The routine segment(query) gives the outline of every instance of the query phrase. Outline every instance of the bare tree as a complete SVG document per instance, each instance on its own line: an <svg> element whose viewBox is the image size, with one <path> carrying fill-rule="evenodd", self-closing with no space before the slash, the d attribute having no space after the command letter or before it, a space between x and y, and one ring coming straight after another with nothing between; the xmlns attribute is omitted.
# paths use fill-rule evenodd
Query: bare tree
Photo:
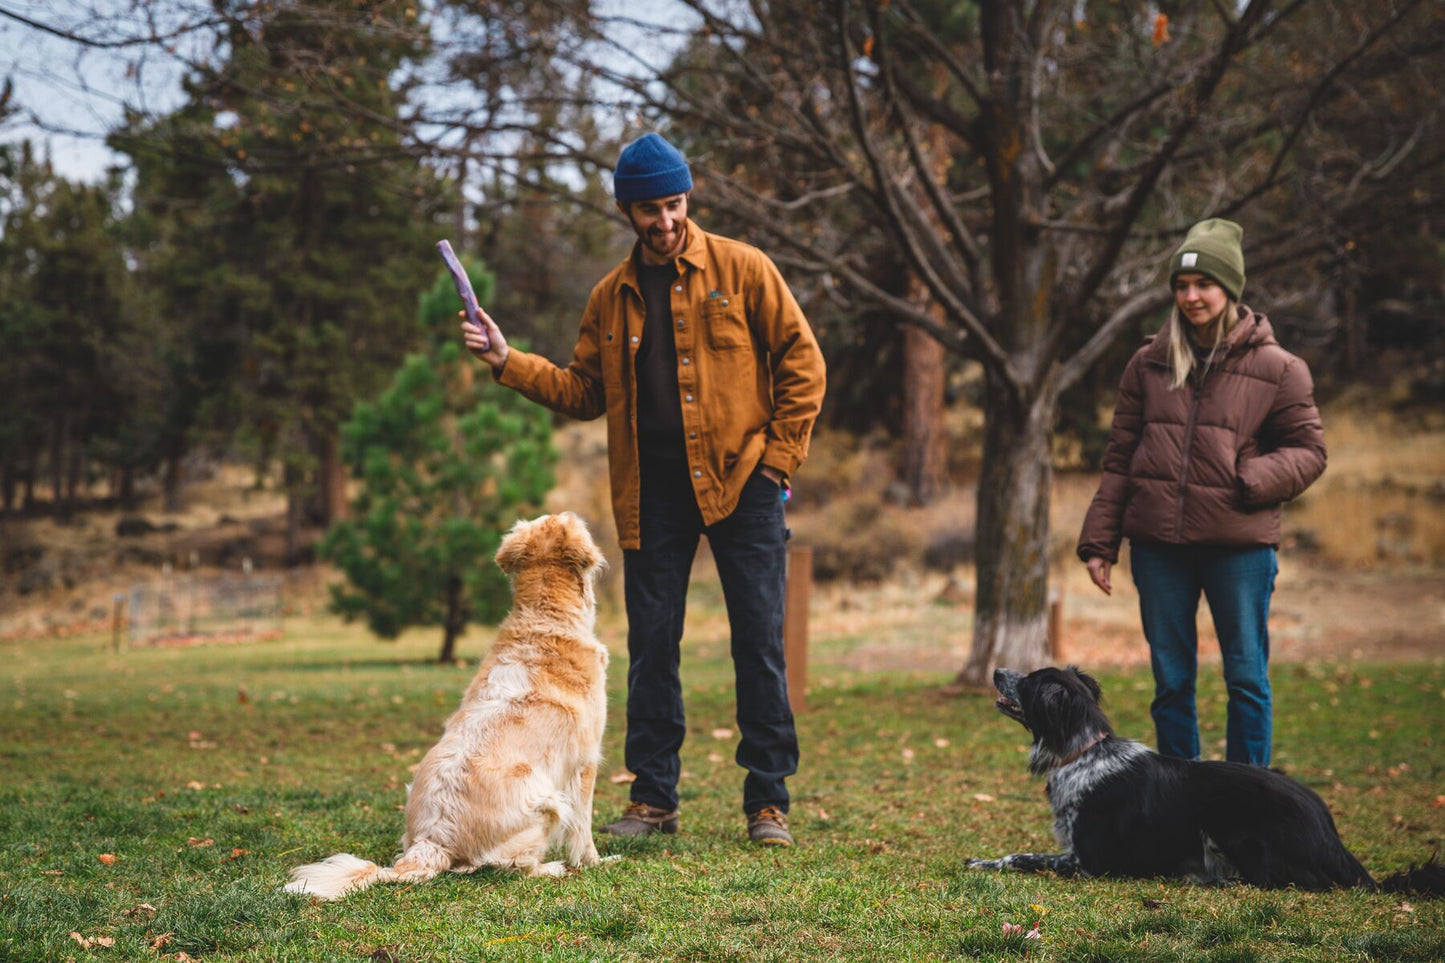
<svg viewBox="0 0 1445 963"><path fill-rule="evenodd" d="M434 92L399 119L415 148L437 156L463 151L492 177L566 166L589 178L609 165L608 137L577 136L583 120L616 139L661 123L686 144L708 188L794 275L804 270L854 314L885 315L927 333L949 352L979 361L985 374L985 426L977 516L977 605L972 652L959 680L984 685L996 665L1030 668L1045 661L1050 445L1061 393L1090 370L1122 335L1161 315L1169 296L1159 272L1165 255L1194 220L1215 215L1243 220L1251 273L1345 257L1360 240L1440 207L1443 154L1436 92L1445 78L1445 10L1428 0L1294 0L1111 2L1104 0L676 0L661 22L640 22L632 9L604 15L589 0L536 0L524 7L501 0L457 0L439 5ZM881 243L928 294L924 299L873 271ZM537 178L537 191L564 194L566 178Z"/></svg>
<svg viewBox="0 0 1445 963"><path fill-rule="evenodd" d="M1045 662L1052 434L1061 393L1090 369L1121 334L1162 313L1169 296L1158 269L1191 222L1207 216L1237 216L1251 225L1247 240L1252 273L1331 250L1411 205L1438 204L1437 194L1409 198L1400 181L1438 168L1439 117L1380 112L1373 153L1316 129L1332 112L1380 100L1383 80L1425 70L1436 83L1444 24L1438 5L1409 0L1373 5L1289 2L1063 3L1047 0L958 4L923 0L723 3L686 0L703 25L692 46L667 69L648 73L640 56L604 76L645 102L681 136L696 132L709 185L792 265L816 271L840 297L867 299L983 367L986 387L982 474L978 485L977 606L972 652L959 681L984 685L998 664L1029 668ZM890 290L868 271L868 242L882 236L900 253L929 293L925 302ZM846 204L861 232L819 230Z"/></svg>

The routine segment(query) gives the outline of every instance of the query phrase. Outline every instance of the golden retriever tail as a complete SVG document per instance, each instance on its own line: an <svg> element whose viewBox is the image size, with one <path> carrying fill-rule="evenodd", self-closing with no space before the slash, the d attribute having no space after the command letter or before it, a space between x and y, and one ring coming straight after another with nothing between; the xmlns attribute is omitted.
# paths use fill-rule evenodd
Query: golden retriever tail
<svg viewBox="0 0 1445 963"><path fill-rule="evenodd" d="M420 840L415 843L390 867L383 867L350 854L340 853L318 862L297 867L291 871L291 881L283 887L284 891L310 896L323 900L336 900L376 884L401 881L422 882L433 878L450 868L452 861L451 855L431 842Z"/></svg>

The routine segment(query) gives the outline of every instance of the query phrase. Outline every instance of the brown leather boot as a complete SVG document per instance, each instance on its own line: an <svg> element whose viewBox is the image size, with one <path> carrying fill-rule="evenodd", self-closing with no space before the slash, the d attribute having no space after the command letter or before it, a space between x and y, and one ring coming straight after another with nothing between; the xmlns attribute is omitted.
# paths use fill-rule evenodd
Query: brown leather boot
<svg viewBox="0 0 1445 963"><path fill-rule="evenodd" d="M646 836L658 832L673 834L678 831L678 810L669 811L641 802L631 802L618 821L600 827L599 832L622 836Z"/></svg>
<svg viewBox="0 0 1445 963"><path fill-rule="evenodd" d="M787 827L786 815L780 810L774 807L769 806L748 815L748 834L751 841L763 845L788 847L794 845L794 840Z"/></svg>

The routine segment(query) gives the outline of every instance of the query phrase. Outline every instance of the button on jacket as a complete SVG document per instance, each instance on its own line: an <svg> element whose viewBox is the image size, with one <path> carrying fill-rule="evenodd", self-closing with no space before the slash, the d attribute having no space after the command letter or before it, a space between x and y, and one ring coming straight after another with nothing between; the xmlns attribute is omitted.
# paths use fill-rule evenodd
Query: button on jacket
<svg viewBox="0 0 1445 963"><path fill-rule="evenodd" d="M825 392L825 364L811 328L773 262L759 250L742 242L704 232L689 218L686 247L677 259L678 277L671 287L671 310L687 461L702 518L708 526L730 516L750 475L761 464L791 476L806 457L811 431ZM613 509L621 548L639 549L639 483L635 359L647 315L636 273L635 251L594 287L585 310L572 360L564 369L537 355L512 348L496 380L549 408L583 421L606 414Z"/></svg>
<svg viewBox="0 0 1445 963"><path fill-rule="evenodd" d="M1173 389L1166 335L1155 336L1136 352L1122 375L1100 486L1086 515L1076 552L1083 560L1097 556L1116 563L1121 537L1165 543L1243 546L1280 544L1281 504L1299 495L1324 472L1327 455L1307 364L1278 345L1267 319L1240 305L1238 322L1220 349L1222 355L1201 379L1198 368L1182 388Z"/></svg>

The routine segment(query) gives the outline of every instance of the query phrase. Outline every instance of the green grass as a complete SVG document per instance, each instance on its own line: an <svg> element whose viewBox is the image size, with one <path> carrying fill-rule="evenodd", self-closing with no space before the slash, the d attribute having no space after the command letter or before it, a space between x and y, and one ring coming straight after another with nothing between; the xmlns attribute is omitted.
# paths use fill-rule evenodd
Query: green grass
<svg viewBox="0 0 1445 963"><path fill-rule="evenodd" d="M1204 889L1170 881L1072 881L963 871L963 857L1054 848L1041 784L1024 773L1023 733L978 696L942 697L943 677L859 673L839 655L857 640L815 636L810 712L800 718L804 768L791 783L797 848L783 853L744 845L734 739L714 739L712 730L732 727L731 673L713 599L702 592L699 632L684 652L690 735L684 750L682 834L632 842L599 837L599 848L625 857L560 880L532 880L489 871L410 887L382 886L331 905L278 893L289 867L343 850L382 861L394 855L408 770L433 743L472 669L429 664L437 641L429 632L386 645L328 619L295 620L282 642L109 653L101 637L7 643L0 657L0 960L202 960L1032 960L1069 961L1439 960L1445 957L1445 904L1363 892L1309 893ZM1277 665L1277 763L1322 794L1353 851L1379 876L1429 856L1444 830L1445 661L1404 665ZM1101 677L1120 734L1150 740L1147 670ZM621 692L626 660L614 660L612 717L597 811L609 819L625 801L625 788L605 778L621 770ZM1201 699L1210 750L1223 735L1223 695L1216 667L1205 667ZM1001 935L1005 922L1041 925L1041 941ZM907 635L926 636L936 612L924 606ZM84 948L70 933L114 939L110 947ZM479 630L462 647L473 658L487 641ZM603 636L615 647L621 632L610 622Z"/></svg>

